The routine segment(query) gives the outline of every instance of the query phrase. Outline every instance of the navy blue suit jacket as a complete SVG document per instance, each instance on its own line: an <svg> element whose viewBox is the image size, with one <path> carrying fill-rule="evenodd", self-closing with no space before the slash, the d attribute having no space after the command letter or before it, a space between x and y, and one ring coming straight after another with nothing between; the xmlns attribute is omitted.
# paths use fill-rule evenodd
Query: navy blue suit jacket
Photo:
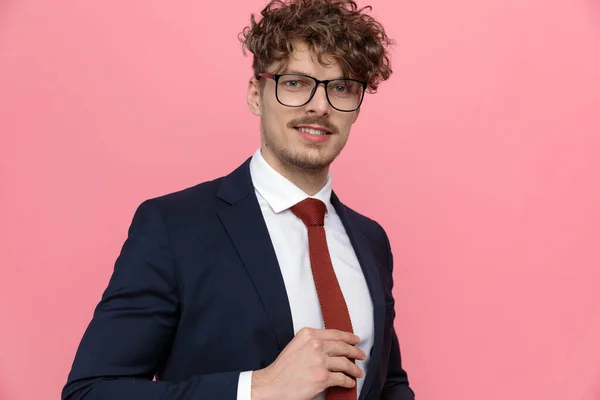
<svg viewBox="0 0 600 400"><path fill-rule="evenodd" d="M113 274L80 344L62 396L63 400L173 400L236 399L239 372L264 368L272 363L294 336L291 313L279 265L252 185L248 161L228 176L142 203L134 215L127 239L116 262ZM401 365L400 349L393 324L395 314L392 293L392 256L387 236L379 224L347 208L333 193L332 202L346 229L364 272L374 306L374 344L360 400L413 400L414 396Z"/></svg>

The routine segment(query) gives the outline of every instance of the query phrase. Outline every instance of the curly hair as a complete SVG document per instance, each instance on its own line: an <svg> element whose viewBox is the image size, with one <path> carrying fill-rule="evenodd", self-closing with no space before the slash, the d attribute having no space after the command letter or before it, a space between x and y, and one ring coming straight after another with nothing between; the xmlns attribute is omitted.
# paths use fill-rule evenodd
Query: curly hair
<svg viewBox="0 0 600 400"><path fill-rule="evenodd" d="M344 74L367 83L367 90L371 93L376 92L380 83L388 79L392 73L388 49L394 42L387 35L382 25L364 11L372 8L368 6L359 9L355 1L351 0L272 0L261 12L262 18L257 22L254 13L251 17L250 26L245 27L239 36L245 55L247 50L254 54L253 69L256 77L274 62L281 62L278 71L285 69L293 49L292 41L299 40L306 42L311 50L315 53L320 64L327 65L323 56L333 57L339 62Z"/></svg>

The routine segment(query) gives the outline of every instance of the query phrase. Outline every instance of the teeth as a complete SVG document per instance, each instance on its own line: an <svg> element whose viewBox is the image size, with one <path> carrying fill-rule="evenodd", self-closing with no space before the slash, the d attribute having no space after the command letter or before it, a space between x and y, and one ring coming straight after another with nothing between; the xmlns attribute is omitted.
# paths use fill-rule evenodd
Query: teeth
<svg viewBox="0 0 600 400"><path fill-rule="evenodd" d="M299 130L312 135L326 135L326 133L322 131L314 129L304 128L305 127L301 127L297 129Z"/></svg>

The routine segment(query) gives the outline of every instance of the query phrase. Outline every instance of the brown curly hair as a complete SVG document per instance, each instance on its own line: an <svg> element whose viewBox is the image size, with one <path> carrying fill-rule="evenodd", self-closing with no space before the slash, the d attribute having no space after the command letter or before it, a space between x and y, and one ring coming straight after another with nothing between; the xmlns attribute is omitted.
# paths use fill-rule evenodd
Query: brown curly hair
<svg viewBox="0 0 600 400"><path fill-rule="evenodd" d="M331 56L339 62L346 76L366 82L370 93L376 92L379 84L389 78L392 73L388 49L393 42L387 35L382 25L363 11L371 9L370 5L359 9L354 0L272 0L261 12L262 18L257 22L253 13L249 26L245 27L239 36L245 55L247 50L254 54L253 69L256 77L275 62L281 62L278 71L286 69L289 54L293 51L292 40L304 40L316 55L319 63L326 66L323 56Z"/></svg>

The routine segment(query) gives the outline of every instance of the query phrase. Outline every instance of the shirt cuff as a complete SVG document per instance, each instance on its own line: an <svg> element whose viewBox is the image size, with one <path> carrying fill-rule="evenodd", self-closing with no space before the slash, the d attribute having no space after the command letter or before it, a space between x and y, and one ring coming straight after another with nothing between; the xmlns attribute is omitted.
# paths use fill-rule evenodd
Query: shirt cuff
<svg viewBox="0 0 600 400"><path fill-rule="evenodd" d="M237 400L251 400L252 376L252 371L247 371L245 372L241 372L239 376L238 385L237 396Z"/></svg>

